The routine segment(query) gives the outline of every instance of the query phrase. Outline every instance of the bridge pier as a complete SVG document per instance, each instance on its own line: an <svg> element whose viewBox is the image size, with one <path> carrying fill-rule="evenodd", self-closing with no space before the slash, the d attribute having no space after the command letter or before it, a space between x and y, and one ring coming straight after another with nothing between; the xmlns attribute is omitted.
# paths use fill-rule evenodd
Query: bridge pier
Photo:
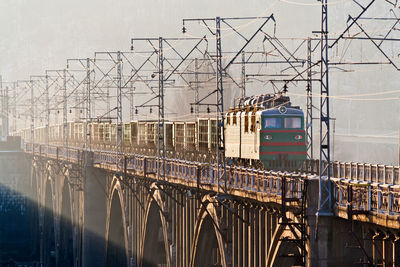
<svg viewBox="0 0 400 267"><path fill-rule="evenodd" d="M92 167L87 167L86 172L86 176L84 182L84 199L82 204L83 206L83 234L82 261L84 267L99 266L104 266L104 256L106 235L107 207L108 203L107 192L107 181L105 172Z"/></svg>

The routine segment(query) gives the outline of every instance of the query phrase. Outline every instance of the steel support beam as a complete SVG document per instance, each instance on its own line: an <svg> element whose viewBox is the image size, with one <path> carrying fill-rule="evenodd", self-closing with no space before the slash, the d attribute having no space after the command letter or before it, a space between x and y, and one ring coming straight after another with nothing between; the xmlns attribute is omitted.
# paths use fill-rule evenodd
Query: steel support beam
<svg viewBox="0 0 400 267"><path fill-rule="evenodd" d="M328 52L329 48L328 43L328 0L321 0L321 37L320 44L321 52L320 73L321 77L320 108L320 160L319 187L319 191L318 216L328 216L332 215L332 204L331 183L330 178L331 174L330 161L330 124L329 101L329 80L328 75L329 71L328 60Z"/></svg>
<svg viewBox="0 0 400 267"><path fill-rule="evenodd" d="M306 89L307 99L307 103L306 126L306 131L307 135L306 137L307 151L307 155L308 159L313 159L313 118L312 111L313 113L312 92L312 49L311 42L312 44L311 38L308 38L307 43L307 85Z"/></svg>
<svg viewBox="0 0 400 267"><path fill-rule="evenodd" d="M223 92L223 77L222 56L221 29L220 24L221 18L217 16L215 20L216 26L216 30L215 34L216 42L216 86L217 90L216 99L217 106L216 104L217 133L218 143L217 155L218 177L218 186L220 186L222 179L224 184L224 191L226 192L227 183L226 178L226 170L225 147L225 140L224 117L224 106L223 99L224 101ZM221 176L221 167L223 173Z"/></svg>
<svg viewBox="0 0 400 267"><path fill-rule="evenodd" d="M159 37L158 61L159 86L158 101L158 153L160 160L162 161L158 163L161 164L163 168L158 168L158 178L165 177L165 140L164 136L165 132L164 125L165 125L164 106L164 68L163 61L164 63L163 46L163 38Z"/></svg>

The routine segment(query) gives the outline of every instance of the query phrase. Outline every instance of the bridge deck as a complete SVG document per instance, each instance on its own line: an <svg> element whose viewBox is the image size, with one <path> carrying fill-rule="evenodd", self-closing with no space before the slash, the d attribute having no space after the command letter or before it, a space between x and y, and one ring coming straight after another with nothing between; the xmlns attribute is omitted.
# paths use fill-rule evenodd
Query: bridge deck
<svg viewBox="0 0 400 267"><path fill-rule="evenodd" d="M95 150L87 151L81 148L65 147L52 145L25 144L25 152L33 155L80 164L85 163L117 173L138 176L170 183L183 185L192 189L199 189L229 194L234 196L247 198L262 202L272 202L278 204L282 204L282 188L284 183L286 198L301 198L301 188L306 181L317 181L317 176L304 173L288 173L260 170L249 168L227 166L226 181L226 192L224 192L225 184L225 178L218 183L218 177L223 177L223 171L215 164L209 164L173 159L165 159L164 163L160 158L127 153L122 155L114 151L105 151ZM398 181L398 168L390 167L391 173L382 165L343 164L337 163L331 167L338 170L333 172L338 177L332 178L335 203L335 214L341 218L361 221L391 228L400 228L400 185L387 184L379 182L379 175ZM360 180L363 176L371 179ZM296 208L297 204L293 203L292 208ZM371 170L376 170L374 177Z"/></svg>

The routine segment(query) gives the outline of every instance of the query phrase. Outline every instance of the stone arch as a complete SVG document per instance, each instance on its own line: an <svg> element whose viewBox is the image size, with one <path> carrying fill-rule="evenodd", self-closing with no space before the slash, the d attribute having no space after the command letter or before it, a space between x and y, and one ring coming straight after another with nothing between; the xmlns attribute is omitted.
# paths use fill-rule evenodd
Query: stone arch
<svg viewBox="0 0 400 267"><path fill-rule="evenodd" d="M50 175L46 174L43 181L43 209L43 222L41 242L42 242L41 249L41 260L44 266L56 266L56 253L55 216L55 211L54 209L55 205L54 201L55 197L54 186L54 182Z"/></svg>
<svg viewBox="0 0 400 267"><path fill-rule="evenodd" d="M171 244L169 236L171 236L168 223L165 217L166 215L166 204L163 200L160 191L154 183L151 187L152 195L148 197L145 219L142 231L143 237L140 252L141 266L143 267L172 266L172 262L170 249L170 244Z"/></svg>
<svg viewBox="0 0 400 267"><path fill-rule="evenodd" d="M121 185L118 179L114 176L111 188L112 188L110 195L107 212L106 237L106 247L105 266L115 267L119 267L128 266L128 245L126 229L126 220L125 209L122 207L125 207L123 193Z"/></svg>
<svg viewBox="0 0 400 267"><path fill-rule="evenodd" d="M68 267L74 266L73 241L73 231L74 225L72 213L72 201L70 185L67 178L64 178L60 192L62 192L61 195L59 226L59 248L57 260L57 266Z"/></svg>
<svg viewBox="0 0 400 267"><path fill-rule="evenodd" d="M225 267L227 266L226 253L225 249L226 245L220 232L221 226L215 205L212 197L208 196L205 196L202 201L204 205L199 214L197 223L196 221L194 238L191 253L190 267L207 267L218 266Z"/></svg>
<svg viewBox="0 0 400 267"><path fill-rule="evenodd" d="M267 256L267 267L292 266L300 265L297 258L293 256L300 256L300 252L297 246L294 242L288 242L283 240L288 239L294 239L295 237L293 233L286 225L282 225L278 224L272 238L272 241L269 248ZM293 257L282 257L282 255L288 255L289 253ZM296 235L300 236L300 232L296 231Z"/></svg>

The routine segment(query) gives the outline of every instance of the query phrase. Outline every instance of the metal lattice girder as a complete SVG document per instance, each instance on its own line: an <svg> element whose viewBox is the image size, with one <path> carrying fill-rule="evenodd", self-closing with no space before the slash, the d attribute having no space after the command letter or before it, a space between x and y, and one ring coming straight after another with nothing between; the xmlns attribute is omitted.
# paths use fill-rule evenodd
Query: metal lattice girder
<svg viewBox="0 0 400 267"><path fill-rule="evenodd" d="M226 193L226 169L225 146L225 138L224 115L224 110L223 99L224 101L223 92L223 78L222 55L221 38L220 17L216 17L215 21L216 23L216 30L215 34L216 42L216 86L217 90L216 97L216 108L217 130L218 146L217 155L218 177L219 178L218 185L220 185L221 181L224 181L224 190ZM220 176L221 171L219 167L222 167L223 176Z"/></svg>
<svg viewBox="0 0 400 267"><path fill-rule="evenodd" d="M306 89L307 97L307 103L306 126L306 131L307 135L306 137L307 151L307 155L308 159L312 159L313 157L313 118L312 113L313 109L312 98L312 49L311 42L312 44L311 38L308 38L307 43L307 85Z"/></svg>
<svg viewBox="0 0 400 267"><path fill-rule="evenodd" d="M162 167L162 172L160 167L158 171L159 178L165 176L165 139L164 135L165 121L165 117L164 113L165 109L164 102L164 67L163 42L163 38L159 37L158 61L159 66L158 67L159 86L158 109L158 134L159 138L158 143L158 154L161 159L159 163Z"/></svg>
<svg viewBox="0 0 400 267"><path fill-rule="evenodd" d="M118 156L119 154L118 161L118 168L121 173L123 170L123 151L124 153L123 147L124 149L123 142L123 128L122 130L123 125L122 108L123 110L122 101L122 63L121 52L117 50L117 142Z"/></svg>
<svg viewBox="0 0 400 267"><path fill-rule="evenodd" d="M329 71L328 66L328 48L329 50L328 41L328 0L322 0L321 3L322 10L321 21L321 40L320 44L321 52L321 63L320 68L321 81L320 104L320 162L319 185L319 194L318 215L332 215L332 199L330 178L331 174L330 161L330 126L329 103L329 82L328 75ZM328 163L325 166L324 162Z"/></svg>
<svg viewBox="0 0 400 267"><path fill-rule="evenodd" d="M2 103L2 133L0 133L4 136L8 136L9 132L9 113L10 115L9 108L9 90L8 86L6 86L3 88L2 82L0 79L0 84ZM0 77L1 79L1 75Z"/></svg>

